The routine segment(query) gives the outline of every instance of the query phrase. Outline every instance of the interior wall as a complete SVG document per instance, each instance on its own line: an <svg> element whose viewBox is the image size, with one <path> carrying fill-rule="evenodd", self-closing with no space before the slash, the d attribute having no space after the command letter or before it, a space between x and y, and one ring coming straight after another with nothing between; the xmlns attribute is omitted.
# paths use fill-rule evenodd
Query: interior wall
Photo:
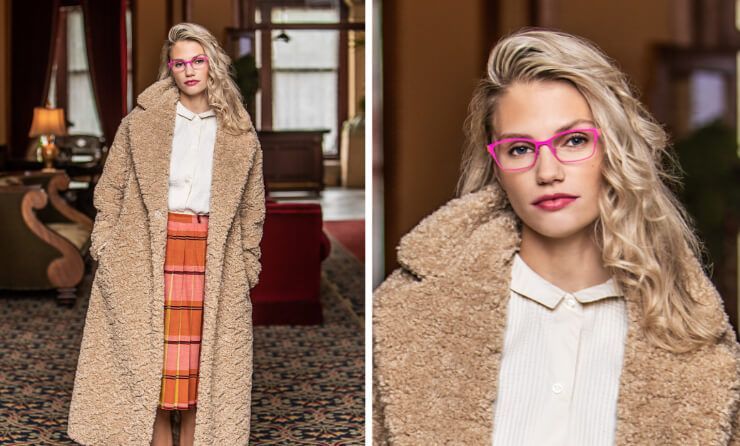
<svg viewBox="0 0 740 446"><path fill-rule="evenodd" d="M166 37L167 31L166 0L136 0L135 11L135 24L133 28L135 35L133 40L135 61L134 66L134 99L157 79L159 65L160 51Z"/></svg>
<svg viewBox="0 0 740 446"><path fill-rule="evenodd" d="M681 37L687 31L674 30L673 23L676 18L674 10L679 4L673 0L652 0L647 2L639 0L624 0L617 2L606 0L558 0L554 18L559 29L585 37L593 41L612 58L616 60L621 69L631 78L634 84L642 93L642 100L646 99L645 93L650 87L652 64L652 45L660 43L684 43L685 39Z"/></svg>
<svg viewBox="0 0 740 446"><path fill-rule="evenodd" d="M395 248L400 238L426 215L454 196L463 140L463 123L471 94L483 71L485 61L480 56L484 51L484 22L481 18L486 0L471 0L463 2L424 2L424 7L419 8L419 2L403 1L383 1L383 126L385 233L384 248L386 272L390 272L397 264Z"/></svg>
<svg viewBox="0 0 740 446"><path fill-rule="evenodd" d="M9 108L9 83L10 70L9 67L10 43L10 25L9 21L10 13L10 4L9 0L0 0L0 145L8 144Z"/></svg>
<svg viewBox="0 0 740 446"><path fill-rule="evenodd" d="M221 45L224 45L226 36L225 27L238 27L238 18L234 12L233 0L191 0L192 10L192 15L191 20L205 27L217 38Z"/></svg>

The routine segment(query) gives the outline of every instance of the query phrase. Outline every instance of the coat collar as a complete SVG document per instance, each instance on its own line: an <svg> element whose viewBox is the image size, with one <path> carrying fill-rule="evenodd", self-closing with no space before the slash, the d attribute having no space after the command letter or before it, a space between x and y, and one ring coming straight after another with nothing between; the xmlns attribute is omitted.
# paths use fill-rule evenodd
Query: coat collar
<svg viewBox="0 0 740 446"><path fill-rule="evenodd" d="M137 97L139 112L130 114L129 137L134 168L147 214L151 237L152 259L154 271L159 271L163 269L166 240L166 227L168 208L169 178L171 154L177 104L180 92L173 80L169 77L152 84ZM209 228L208 243L209 253L224 253L222 248L242 198L253 158L254 151L259 149L251 122L248 132L237 134L226 131L221 113L216 113L217 131L213 154L212 178L209 208ZM209 264L220 264L221 259L208 257Z"/></svg>
<svg viewBox="0 0 740 446"><path fill-rule="evenodd" d="M454 444L477 445L490 444L510 285L513 260L520 243L520 223L509 207L503 192L498 186L492 185L450 202L424 220L403 238L399 246L398 257L405 273L397 273L377 290L374 301L374 328L375 371L384 432L392 444ZM713 329L723 334L719 343L687 354L674 354L658 349L648 342L640 327L641 305L631 293L625 293L628 327L617 408L616 444L679 444L687 441L704 444L718 444L727 434L738 403L737 345L718 295L694 258L690 256L692 295L712 310Z"/></svg>

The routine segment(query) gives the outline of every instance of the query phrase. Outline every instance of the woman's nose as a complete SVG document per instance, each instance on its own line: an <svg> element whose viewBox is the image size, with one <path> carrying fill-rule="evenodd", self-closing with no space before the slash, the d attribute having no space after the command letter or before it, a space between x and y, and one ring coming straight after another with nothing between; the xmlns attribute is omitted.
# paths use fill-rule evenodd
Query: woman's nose
<svg viewBox="0 0 740 446"><path fill-rule="evenodd" d="M538 184L548 184L554 181L562 181L564 177L564 170L562 165L558 159L553 155L551 147L542 145L540 149L539 155L534 168L536 177Z"/></svg>

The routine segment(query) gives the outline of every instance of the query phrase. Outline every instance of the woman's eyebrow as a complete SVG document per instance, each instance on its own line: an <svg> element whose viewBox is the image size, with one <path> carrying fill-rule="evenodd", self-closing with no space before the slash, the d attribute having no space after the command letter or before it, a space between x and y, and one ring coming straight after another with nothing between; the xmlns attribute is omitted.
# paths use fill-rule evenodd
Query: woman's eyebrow
<svg viewBox="0 0 740 446"><path fill-rule="evenodd" d="M582 119L577 119L567 124L562 126L554 132L556 134L572 128L573 127L578 124L587 123L595 126L595 124L592 120L584 118L580 118ZM527 134L519 133L505 133L496 138L497 139L522 138L533 139L531 135Z"/></svg>
<svg viewBox="0 0 740 446"><path fill-rule="evenodd" d="M203 56L205 56L205 54L201 53L202 54L198 54L190 58L183 59L181 58L174 58L170 60L172 61L180 61L191 60L196 57Z"/></svg>

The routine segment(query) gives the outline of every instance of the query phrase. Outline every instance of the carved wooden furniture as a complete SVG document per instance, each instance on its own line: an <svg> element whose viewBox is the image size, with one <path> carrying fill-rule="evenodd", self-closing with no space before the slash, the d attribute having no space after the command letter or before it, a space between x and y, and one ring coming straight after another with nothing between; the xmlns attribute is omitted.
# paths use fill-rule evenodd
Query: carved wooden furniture
<svg viewBox="0 0 740 446"><path fill-rule="evenodd" d="M324 187L323 178L323 157L322 146L323 136L329 130L296 130L294 131L259 131L258 135L263 152L263 167L266 186L269 191L311 191L318 195Z"/></svg>
<svg viewBox="0 0 740 446"><path fill-rule="evenodd" d="M62 172L48 174L40 173L13 176L14 180L22 185L0 186L0 244L3 248L3 254L0 258L0 289L23 290L37 290L56 289L60 303L73 304L76 297L76 288L82 280L85 268L84 259L88 251L93 223L91 219L67 204L59 194L69 186L69 177Z"/></svg>

